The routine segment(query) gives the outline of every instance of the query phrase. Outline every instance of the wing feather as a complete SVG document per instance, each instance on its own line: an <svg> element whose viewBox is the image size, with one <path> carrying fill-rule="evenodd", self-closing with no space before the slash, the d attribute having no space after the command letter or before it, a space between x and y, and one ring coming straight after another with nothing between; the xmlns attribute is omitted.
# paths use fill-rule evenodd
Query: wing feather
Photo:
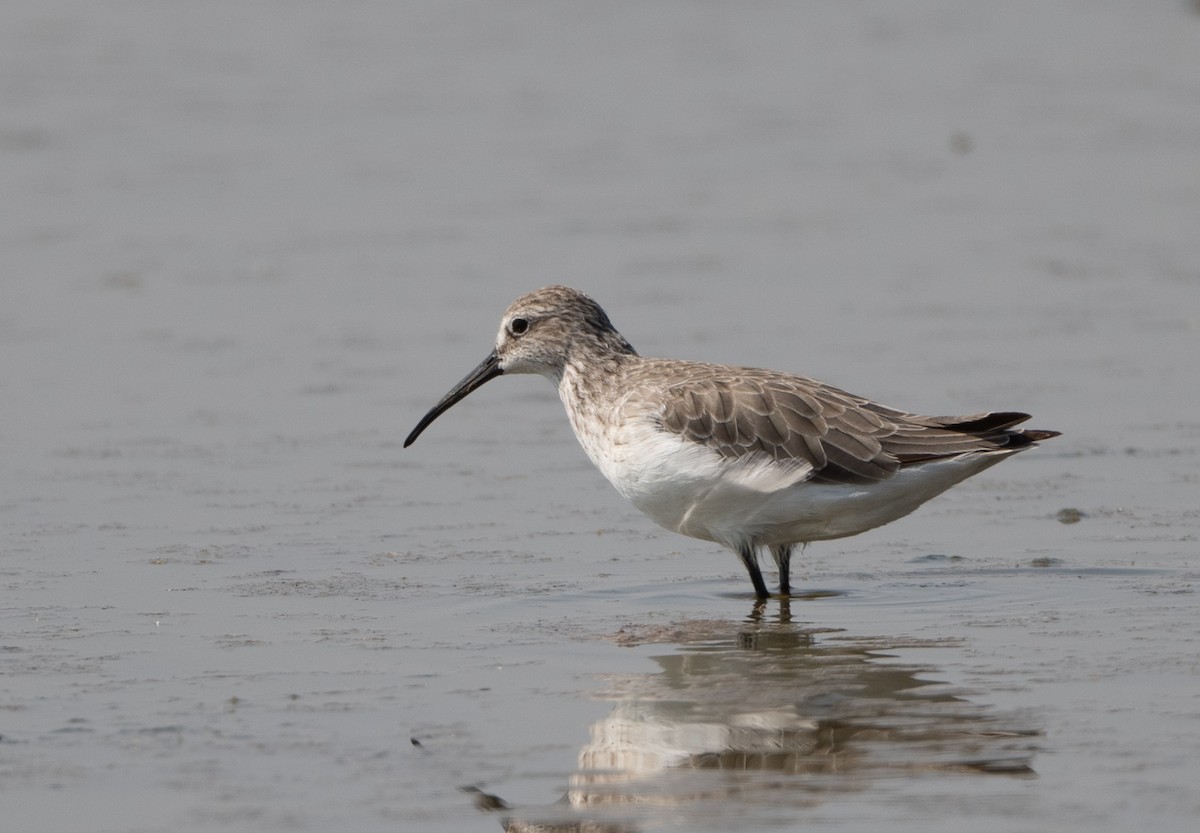
<svg viewBox="0 0 1200 833"><path fill-rule="evenodd" d="M663 429L713 450L726 459L791 463L807 472L808 477L821 482L859 484L885 480L906 466L971 452L984 452L1025 445L1045 437L1011 428L1029 417L1014 411L956 417L931 417L912 414L883 406L812 379L760 370L670 361L670 368L657 367L639 380L645 388L654 380L654 396L662 401L657 418ZM682 379L662 386L662 378Z"/></svg>

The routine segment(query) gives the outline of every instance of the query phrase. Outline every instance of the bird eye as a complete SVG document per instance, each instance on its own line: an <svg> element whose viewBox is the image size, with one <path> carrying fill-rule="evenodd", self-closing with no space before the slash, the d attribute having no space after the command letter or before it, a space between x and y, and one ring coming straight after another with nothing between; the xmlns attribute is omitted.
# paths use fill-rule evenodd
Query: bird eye
<svg viewBox="0 0 1200 833"><path fill-rule="evenodd" d="M509 331L514 335L518 336L523 334L529 330L529 322L527 319L518 317L511 320L509 324Z"/></svg>

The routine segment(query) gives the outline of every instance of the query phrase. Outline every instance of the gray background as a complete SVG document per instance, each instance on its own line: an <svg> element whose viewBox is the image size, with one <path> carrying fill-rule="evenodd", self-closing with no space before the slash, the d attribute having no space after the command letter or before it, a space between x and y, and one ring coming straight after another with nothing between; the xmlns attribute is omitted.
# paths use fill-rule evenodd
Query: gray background
<svg viewBox="0 0 1200 833"><path fill-rule="evenodd" d="M0 802L12 830L495 830L458 786L476 783L518 805L544 808L561 796L598 728L635 705L675 701L721 725L768 660L745 648L745 633L817 631L818 661L862 641L869 670L895 663L1019 737L1036 777L944 773L935 746L968 757L970 743L927 714L932 745L890 752L866 744L847 773L766 775L774 790L730 790L735 774L710 774L705 793L650 773L637 782L661 796L635 818L643 829L1082 830L1189 830L1200 810L1197 575L1200 301L1200 14L1187 2L886 3L86 2L9 0L0 16ZM855 539L812 545L800 559L798 585L825 592L754 620L746 576L728 552L661 531L614 495L576 446L553 390L538 378L499 379L455 408L406 451L399 442L426 409L489 350L502 309L518 294L555 281L589 291L642 353L765 366L817 376L891 405L934 414L1022 408L1065 436L967 483L905 520ZM758 693L786 706L819 675L787 662ZM687 683L696 650L729 659L729 672ZM646 726L689 723L648 706ZM1056 520L1065 507L1085 513L1077 525ZM866 706L839 692L850 717Z"/></svg>

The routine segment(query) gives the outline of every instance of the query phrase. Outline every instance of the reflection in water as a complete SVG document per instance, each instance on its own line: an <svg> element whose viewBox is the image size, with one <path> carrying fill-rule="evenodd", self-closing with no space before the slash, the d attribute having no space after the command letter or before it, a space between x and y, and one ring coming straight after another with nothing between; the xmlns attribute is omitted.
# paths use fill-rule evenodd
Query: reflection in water
<svg viewBox="0 0 1200 833"><path fill-rule="evenodd" d="M852 639L793 625L785 604L775 621L763 621L761 606L746 622L692 621L664 628L623 631L618 637L627 644L675 642L679 648L654 658L661 672L615 677L601 697L617 702L610 715L592 726L567 794L556 806L534 810L525 808L502 822L509 833L624 833L680 825L720 828L723 820L795 821L802 808L820 805L836 794L861 791L882 778L942 772L1032 775L1033 729L1017 726L931 679L933 667L896 662L889 652L932 644L890 639Z"/></svg>

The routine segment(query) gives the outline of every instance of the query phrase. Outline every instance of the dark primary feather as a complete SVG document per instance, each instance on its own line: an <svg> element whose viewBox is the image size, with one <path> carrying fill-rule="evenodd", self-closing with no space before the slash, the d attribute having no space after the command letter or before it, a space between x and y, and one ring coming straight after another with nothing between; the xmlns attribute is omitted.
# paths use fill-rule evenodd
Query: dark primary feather
<svg viewBox="0 0 1200 833"><path fill-rule="evenodd" d="M694 378L663 389L664 406L660 418L662 427L731 459L760 454L777 461L804 460L813 466L812 479L820 482L860 484L885 480L903 467L967 452L1017 448L1057 435L1057 431L1011 430L1029 417L1026 413L1002 412L956 417L928 417L891 409L817 381L756 370L697 364Z"/></svg>

